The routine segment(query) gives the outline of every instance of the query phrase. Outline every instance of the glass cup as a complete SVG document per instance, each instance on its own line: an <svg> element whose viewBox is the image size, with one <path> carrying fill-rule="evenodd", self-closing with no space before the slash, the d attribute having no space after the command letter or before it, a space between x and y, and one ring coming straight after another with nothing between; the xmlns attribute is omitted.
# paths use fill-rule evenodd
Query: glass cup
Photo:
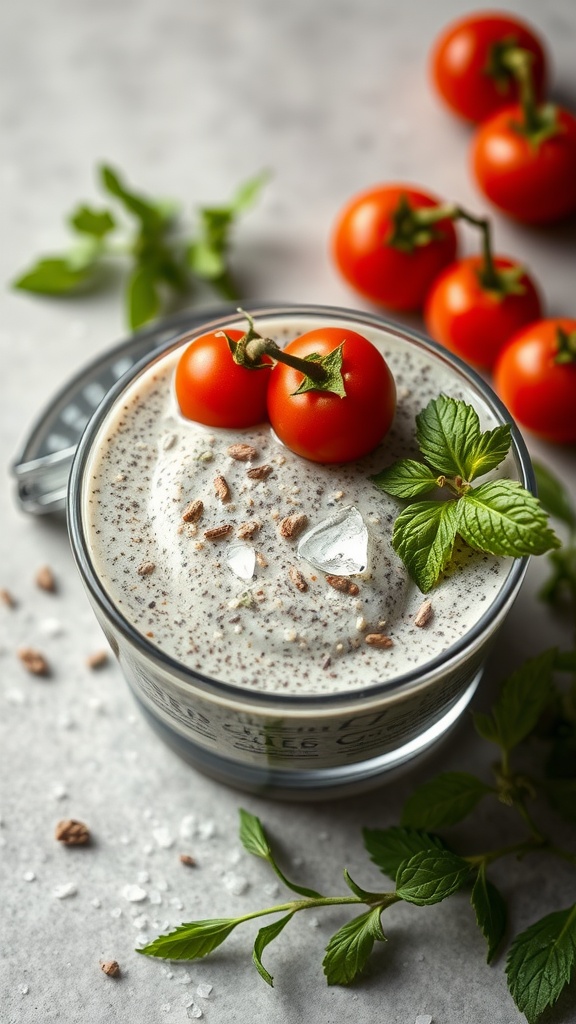
<svg viewBox="0 0 576 1024"><path fill-rule="evenodd" d="M478 607L470 623L454 633L449 643L424 661L382 678L354 676L354 659L335 661L333 692L290 690L290 668L286 668L286 683L271 689L248 688L234 681L234 673L189 665L156 643L104 581L99 566L98 540L89 514L90 492L95 470L114 432L120 410L137 400L138 390L195 338L210 331L246 326L241 316L229 316L203 325L138 363L106 396L84 433L73 464L68 497L68 523L74 555L95 612L141 710L162 738L197 769L234 787L262 794L299 799L342 794L369 788L382 781L386 774L433 747L455 725L477 688L491 644L517 594L526 569L526 559L499 561L497 583L478 595ZM417 412L426 402L406 384L406 375L415 365L430 392L447 391L474 404L484 428L511 422L503 406L481 378L453 355L421 335L368 313L318 306L266 308L251 311L259 331L282 339L324 326L340 326L361 333L380 344L392 371L404 366L404 385L398 389L398 411L412 403ZM504 471L534 492L534 482L529 457L521 436L512 425L512 444ZM408 426L399 434L400 454L415 454ZM424 600L405 575L404 603ZM332 473L334 489L338 484L339 467L317 467L317 473ZM200 615L208 612L215 597L206 596ZM442 585L447 588L460 586L455 575ZM282 678L282 659L279 654L276 676ZM413 414L400 420L414 428ZM385 441L379 460L381 469L385 463ZM355 685L346 684L351 672Z"/></svg>

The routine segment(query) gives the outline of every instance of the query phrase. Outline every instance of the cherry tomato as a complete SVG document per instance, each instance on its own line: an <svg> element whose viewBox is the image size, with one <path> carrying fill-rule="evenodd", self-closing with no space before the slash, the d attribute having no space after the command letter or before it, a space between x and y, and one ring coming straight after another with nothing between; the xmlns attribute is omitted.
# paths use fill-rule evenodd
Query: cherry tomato
<svg viewBox="0 0 576 1024"><path fill-rule="evenodd" d="M495 387L511 414L521 424L547 440L560 443L576 443L576 319L557 318L541 320L515 334L503 350L495 367ZM559 351L559 330L574 338L574 361L556 362Z"/></svg>
<svg viewBox="0 0 576 1024"><path fill-rule="evenodd" d="M467 16L449 25L439 38L432 53L431 72L436 88L448 106L458 115L474 122L482 121L506 105L516 102L518 95L517 85L512 75L501 65L498 75L498 55L502 44L523 49L533 55L531 66L537 98L543 97L547 66L547 60L541 41L528 25L516 17L503 13L489 13Z"/></svg>
<svg viewBox="0 0 576 1024"><path fill-rule="evenodd" d="M477 256L457 261L440 274L428 294L424 315L428 331L433 338L474 366L487 370L491 369L503 345L517 330L542 316L540 299L533 281L514 261L504 257L493 256L495 270L504 272L517 270L518 278L514 275L514 283L521 293L492 290L482 283L483 258Z"/></svg>
<svg viewBox="0 0 576 1024"><path fill-rule="evenodd" d="M404 251L391 244L390 240L394 230L394 215L401 201L407 201L416 210L436 206L439 202L434 196L411 187L399 185L381 185L355 196L340 213L333 236L333 253L336 264L344 277L355 290L375 303L395 310L416 310L422 307L429 286L438 273L455 258L457 243L454 227L449 220L441 220L434 226L431 239L424 244L416 244L411 251Z"/></svg>
<svg viewBox="0 0 576 1024"><path fill-rule="evenodd" d="M327 327L308 332L286 346L286 352L303 358L313 353L324 357L343 343L342 371L346 395L342 397L330 392L313 390L294 395L303 378L302 372L278 363L270 375L268 394L268 415L274 431L288 448L307 459L323 463L346 462L359 458L374 449L390 428L395 413L396 391L393 377L382 355L366 338L356 332L335 327Z"/></svg>
<svg viewBox="0 0 576 1024"><path fill-rule="evenodd" d="M209 426L239 428L250 426L266 420L266 395L270 373L269 369L250 370L235 364L226 338L220 331L204 335L194 340L184 351L176 367L175 378L176 395L182 414L188 418ZM244 335L240 330L230 330L226 334L236 342Z"/></svg>
<svg viewBox="0 0 576 1024"><path fill-rule="evenodd" d="M505 212L523 222L538 224L556 221L576 211L576 118L561 108L557 108L558 133L539 141L531 139L516 128L524 122L520 105L506 108L484 123L477 131L472 146L472 168L479 186L488 199Z"/></svg>

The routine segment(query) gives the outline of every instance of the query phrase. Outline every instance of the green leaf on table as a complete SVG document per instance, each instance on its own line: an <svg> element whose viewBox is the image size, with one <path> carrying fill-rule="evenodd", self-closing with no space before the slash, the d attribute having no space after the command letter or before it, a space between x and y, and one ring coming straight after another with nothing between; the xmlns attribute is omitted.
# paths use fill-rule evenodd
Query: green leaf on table
<svg viewBox="0 0 576 1024"><path fill-rule="evenodd" d="M457 500L439 502L429 501L413 503L401 512L395 521L392 542L394 549L404 563L411 577L424 594L433 587L442 571L450 559L457 533Z"/></svg>
<svg viewBox="0 0 576 1024"><path fill-rule="evenodd" d="M199 959L207 955L221 944L238 924L242 923L243 917L234 919L215 919L201 920L183 924L167 935L162 935L136 951L148 956L177 960L188 960Z"/></svg>
<svg viewBox="0 0 576 1024"><path fill-rule="evenodd" d="M401 818L402 825L425 830L448 827L462 820L470 814L485 795L494 793L494 789L475 776L465 772L447 772L439 775L415 789L404 805Z"/></svg>
<svg viewBox="0 0 576 1024"><path fill-rule="evenodd" d="M92 236L98 239L102 239L115 228L116 224L112 214L109 210L96 210L86 205L80 205L73 213L70 218L70 223L78 232Z"/></svg>
<svg viewBox="0 0 576 1024"><path fill-rule="evenodd" d="M266 170L240 184L233 196L230 205L230 209L236 214L241 213L253 206L259 197L263 187L269 180L271 176L270 172Z"/></svg>
<svg viewBox="0 0 576 1024"><path fill-rule="evenodd" d="M326 949L323 965L328 984L349 984L362 972L373 948L375 941L387 941L380 922L381 908L377 907L353 919L332 936Z"/></svg>
<svg viewBox="0 0 576 1024"><path fill-rule="evenodd" d="M551 515L559 519L572 529L576 529L576 512L569 493L560 480L541 463L533 461L533 467L536 478L539 499L546 511Z"/></svg>
<svg viewBox="0 0 576 1024"><path fill-rule="evenodd" d="M529 1024L533 1024L544 1010L555 1003L565 986L569 983L576 961L576 904L564 910L547 915L516 937L511 947L506 968L509 990L519 1010L525 1014Z"/></svg>
<svg viewBox="0 0 576 1024"><path fill-rule="evenodd" d="M457 531L469 545L476 549L496 555L517 557L540 554L559 546L560 542L548 525L548 517L536 499L517 482L505 478L487 482L467 491L458 502Z"/></svg>
<svg viewBox="0 0 576 1024"><path fill-rule="evenodd" d="M446 849L446 845L440 837L418 829L395 826L383 830L363 828L364 845L372 860L384 874L394 879L401 864L418 852L439 849Z"/></svg>
<svg viewBox="0 0 576 1024"><path fill-rule="evenodd" d="M488 715L479 713L474 714L474 722L477 732L484 738L495 743L508 752L512 750L533 731L542 713L555 694L552 685L556 651L552 648L545 651L523 663L503 684L498 698Z"/></svg>
<svg viewBox="0 0 576 1024"><path fill-rule="evenodd" d="M122 181L117 172L107 165L101 165L99 169L101 181L106 191L120 201L126 209L140 221L143 228L149 229L153 228L157 229L167 218L164 205L155 203L144 196L129 189Z"/></svg>
<svg viewBox="0 0 576 1024"><path fill-rule="evenodd" d="M136 267L129 279L127 287L127 298L130 329L135 330L156 317L161 307L161 302L157 284L157 276L153 268L144 265Z"/></svg>
<svg viewBox="0 0 576 1024"><path fill-rule="evenodd" d="M92 268L91 264L78 266L65 257L48 257L41 259L13 283L15 288L36 293L50 295L63 295L73 292L90 278Z"/></svg>
<svg viewBox="0 0 576 1024"><path fill-rule="evenodd" d="M446 850L423 850L404 862L398 870L396 881L396 895L405 901L421 906L431 905L442 901L463 887L469 881L471 870L469 864L462 858Z"/></svg>
<svg viewBox="0 0 576 1024"><path fill-rule="evenodd" d="M352 878L346 868L343 871L345 881L349 889L361 900L366 903L374 902L380 900L382 895L381 893L375 893L365 889L358 885Z"/></svg>
<svg viewBox="0 0 576 1024"><path fill-rule="evenodd" d="M477 923L487 941L488 948L487 959L488 964L492 961L505 934L507 917L506 903L498 890L486 877L485 867L483 863L479 870L472 889L471 898L471 903L474 909Z"/></svg>
<svg viewBox="0 0 576 1024"><path fill-rule="evenodd" d="M391 495L402 498L410 498L429 491L438 486L438 478L424 463L409 459L403 459L398 461L391 466L372 477L373 482L381 490Z"/></svg>
<svg viewBox="0 0 576 1024"><path fill-rule="evenodd" d="M311 888L300 886L288 880L276 862L268 839L259 818L240 807L239 811L240 819L240 827L239 836L243 846L250 853L267 861L284 884L293 891L308 898L313 899L319 898L320 894Z"/></svg>
<svg viewBox="0 0 576 1024"><path fill-rule="evenodd" d="M282 931L294 915L293 911L278 920L267 926L262 927L258 932L255 940L252 959L260 975L266 983L273 987L273 977L264 966L261 958L264 950Z"/></svg>
<svg viewBox="0 0 576 1024"><path fill-rule="evenodd" d="M199 277L203 279L210 280L218 278L224 274L226 270L226 263L222 252L210 245L205 241L199 241L190 243L187 252L187 260L190 270Z"/></svg>

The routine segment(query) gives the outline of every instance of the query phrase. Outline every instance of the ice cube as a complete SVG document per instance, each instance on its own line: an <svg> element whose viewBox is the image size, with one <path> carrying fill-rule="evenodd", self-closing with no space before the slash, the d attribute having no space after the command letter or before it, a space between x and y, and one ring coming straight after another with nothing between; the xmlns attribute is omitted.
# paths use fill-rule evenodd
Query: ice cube
<svg viewBox="0 0 576 1024"><path fill-rule="evenodd" d="M226 563L235 575L241 579L247 581L252 579L254 575L256 556L255 549L245 544L234 544L229 547L226 559Z"/></svg>
<svg viewBox="0 0 576 1024"><path fill-rule="evenodd" d="M328 517L308 530L301 536L297 549L298 555L317 569L330 574L347 576L359 573L366 569L368 558L368 530L358 509L353 506L347 506L334 512Z"/></svg>

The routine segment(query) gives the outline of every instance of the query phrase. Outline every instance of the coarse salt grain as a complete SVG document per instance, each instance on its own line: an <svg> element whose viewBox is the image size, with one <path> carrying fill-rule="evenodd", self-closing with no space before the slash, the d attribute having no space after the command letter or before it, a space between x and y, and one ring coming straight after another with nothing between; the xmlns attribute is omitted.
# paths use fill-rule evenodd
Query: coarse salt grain
<svg viewBox="0 0 576 1024"><path fill-rule="evenodd" d="M124 899L130 902L141 902L147 898L147 892L140 886L133 884L127 884L122 888L121 893Z"/></svg>
<svg viewBox="0 0 576 1024"><path fill-rule="evenodd" d="M27 882L33 882L36 878L36 874L32 871L26 871L23 875L23 880Z"/></svg>
<svg viewBox="0 0 576 1024"><path fill-rule="evenodd" d="M64 632L64 628L62 622L56 618L47 618L40 621L38 627L40 632L45 636L51 638L55 638L59 636Z"/></svg>
<svg viewBox="0 0 576 1024"><path fill-rule="evenodd" d="M431 1015L427 1014L421 1014L416 1017L415 1024L433 1024L433 1019Z"/></svg>
<svg viewBox="0 0 576 1024"><path fill-rule="evenodd" d="M197 1006L194 1003L188 1008L187 1013L190 1018L201 1018L203 1015L203 1011Z"/></svg>
<svg viewBox="0 0 576 1024"><path fill-rule="evenodd" d="M144 914L140 914L134 918L133 921L134 926L139 930L141 930L147 927L149 923L148 915Z"/></svg>
<svg viewBox="0 0 576 1024"><path fill-rule="evenodd" d="M209 998L210 995L213 989L213 985L209 983L202 983L197 986L196 992L197 995L202 998Z"/></svg>
<svg viewBox="0 0 576 1024"><path fill-rule="evenodd" d="M52 793L53 797L57 800L61 800L68 797L68 792L66 788L63 784L55 784L53 788Z"/></svg>
<svg viewBox="0 0 576 1024"><path fill-rule="evenodd" d="M114 907L110 912L110 916L114 918L115 919L119 919L122 915L122 909L119 907Z"/></svg>
<svg viewBox="0 0 576 1024"><path fill-rule="evenodd" d="M95 897L90 902L92 906L96 909L97 909L101 908L101 901L99 898Z"/></svg>
<svg viewBox="0 0 576 1024"><path fill-rule="evenodd" d="M163 849L170 849L174 844L175 840L166 827L160 827L153 830L152 834L158 846Z"/></svg>
<svg viewBox="0 0 576 1024"><path fill-rule="evenodd" d="M223 883L228 892L237 896L244 894L249 889L249 882L244 876L227 873L223 879Z"/></svg>
<svg viewBox="0 0 576 1024"><path fill-rule="evenodd" d="M75 883L69 882L56 886L53 890L54 897L58 899L63 899L75 896L77 893L77 887Z"/></svg>
<svg viewBox="0 0 576 1024"><path fill-rule="evenodd" d="M178 983L184 985L188 985L192 983L192 979L191 975L187 971L178 978Z"/></svg>
<svg viewBox="0 0 576 1024"><path fill-rule="evenodd" d="M137 880L139 884L144 885L150 881L150 875L148 871L140 871L137 876Z"/></svg>
<svg viewBox="0 0 576 1024"><path fill-rule="evenodd" d="M182 838L191 838L195 835L196 827L196 819L193 814L189 814L184 816L180 824L179 833Z"/></svg>

